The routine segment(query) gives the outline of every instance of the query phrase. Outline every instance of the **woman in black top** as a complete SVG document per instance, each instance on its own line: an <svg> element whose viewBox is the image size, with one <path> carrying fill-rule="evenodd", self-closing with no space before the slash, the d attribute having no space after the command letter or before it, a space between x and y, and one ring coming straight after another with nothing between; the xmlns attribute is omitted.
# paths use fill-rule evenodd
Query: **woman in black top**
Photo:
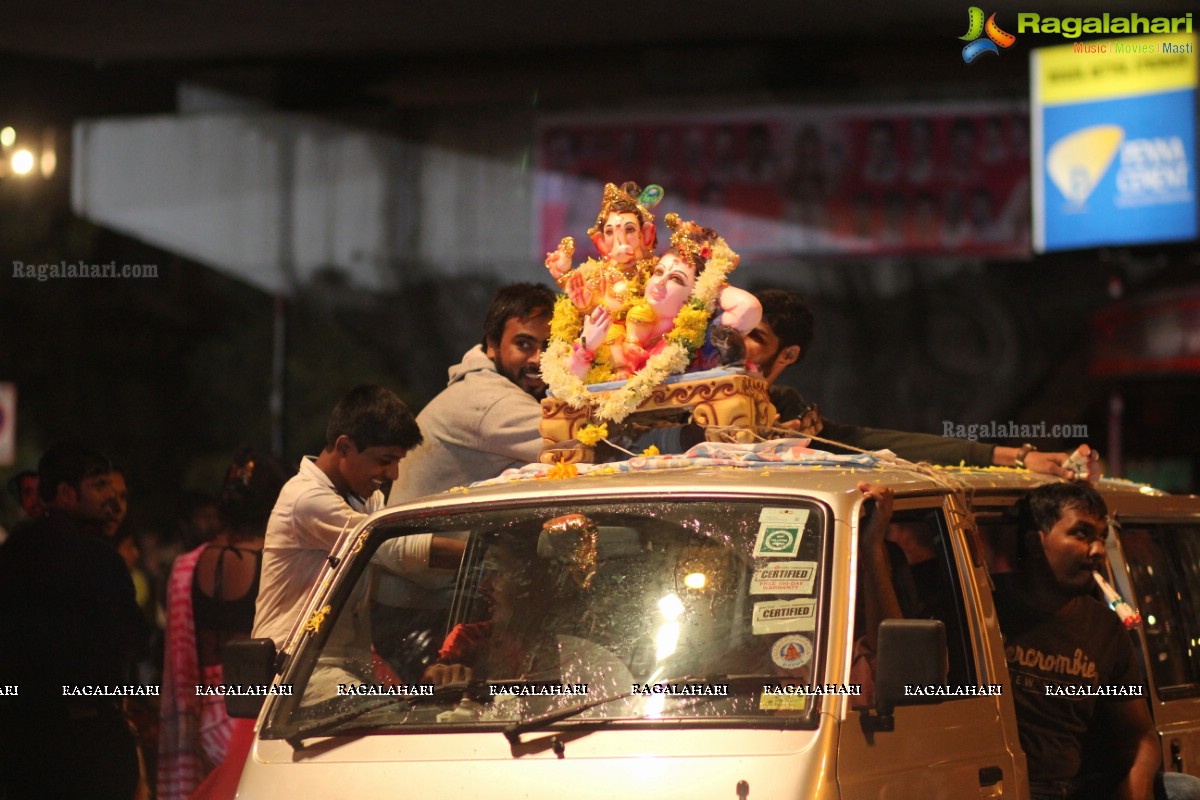
<svg viewBox="0 0 1200 800"><path fill-rule="evenodd" d="M254 617L266 523L287 475L274 461L259 456L247 448L238 453L227 473L218 506L223 527L213 541L177 559L168 588L168 631L165 661L157 795L165 800L189 797L202 779L225 758L232 726L217 686L223 682L221 659L223 645L230 640L249 637Z"/></svg>

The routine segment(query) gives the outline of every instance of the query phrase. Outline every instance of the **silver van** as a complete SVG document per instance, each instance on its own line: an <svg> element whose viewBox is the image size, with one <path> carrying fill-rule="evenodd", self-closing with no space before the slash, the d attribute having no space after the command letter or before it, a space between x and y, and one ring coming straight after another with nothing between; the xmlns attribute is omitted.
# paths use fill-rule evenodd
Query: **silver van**
<svg viewBox="0 0 1200 800"><path fill-rule="evenodd" d="M1004 469L923 472L898 468L758 466L605 471L564 480L528 480L450 493L382 511L342 537L292 634L278 654L268 640L243 643L226 675L231 684L291 687L263 702L229 698L236 714L257 716L255 741L240 782L239 798L398 798L918 798L1029 797L989 573L1003 570L1004 539L1014 534L1006 508L1046 476ZM1167 770L1200 772L1200 498L1170 496L1126 482L1105 481L1098 487L1122 524L1108 543L1112 581L1145 620L1133 633L1143 654ZM895 490L894 527L918 538L935 554L922 575L896 575L902 600L907 580L935 581L945 601L937 618L888 622L881 628L873 691L864 692L853 663L864 625L856 559L863 479ZM429 534L464 539L465 553L458 570L393 576L370 558L393 537ZM950 687L951 692L910 693L913 686Z"/></svg>

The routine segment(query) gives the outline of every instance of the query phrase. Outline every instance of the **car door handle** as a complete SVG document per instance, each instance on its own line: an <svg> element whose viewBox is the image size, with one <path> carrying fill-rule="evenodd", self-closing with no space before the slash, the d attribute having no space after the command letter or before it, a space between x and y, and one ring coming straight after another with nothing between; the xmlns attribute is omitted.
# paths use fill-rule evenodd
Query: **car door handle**
<svg viewBox="0 0 1200 800"><path fill-rule="evenodd" d="M1001 797L1003 794L1003 771L998 765L979 768L980 797L987 798Z"/></svg>

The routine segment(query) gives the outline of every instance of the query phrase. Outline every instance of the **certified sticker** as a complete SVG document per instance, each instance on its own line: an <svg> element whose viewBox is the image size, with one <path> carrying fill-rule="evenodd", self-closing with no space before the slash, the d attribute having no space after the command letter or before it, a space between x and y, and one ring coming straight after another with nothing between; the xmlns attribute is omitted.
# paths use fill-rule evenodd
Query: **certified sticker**
<svg viewBox="0 0 1200 800"><path fill-rule="evenodd" d="M813 590L816 566L816 562L806 561L786 561L782 562L771 562L755 569L749 589L750 594L812 594Z"/></svg>
<svg viewBox="0 0 1200 800"><path fill-rule="evenodd" d="M807 704L807 697L802 694L793 695L764 693L760 696L759 709L765 711L773 710L780 711L803 711Z"/></svg>
<svg viewBox="0 0 1200 800"><path fill-rule="evenodd" d="M773 663L783 669L794 670L802 667L810 662L813 652L813 645L808 638L798 635L789 635L781 638L772 645L771 656Z"/></svg>
<svg viewBox="0 0 1200 800"><path fill-rule="evenodd" d="M766 523L761 523L753 553L754 557L795 557L798 553L804 526L785 525Z"/></svg>
<svg viewBox="0 0 1200 800"><path fill-rule="evenodd" d="M786 633L815 630L815 613L816 603L815 599L802 599L791 601L772 601L756 603L753 608L752 625L752 634Z"/></svg>

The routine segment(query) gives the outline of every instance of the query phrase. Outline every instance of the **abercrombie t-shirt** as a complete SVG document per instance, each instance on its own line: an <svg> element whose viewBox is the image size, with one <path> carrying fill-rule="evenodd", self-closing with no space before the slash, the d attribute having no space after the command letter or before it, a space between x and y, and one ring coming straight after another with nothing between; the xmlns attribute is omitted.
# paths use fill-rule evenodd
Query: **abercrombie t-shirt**
<svg viewBox="0 0 1200 800"><path fill-rule="evenodd" d="M1078 776L1082 762L1083 742L1101 703L1145 700L1133 693L1145 683L1125 627L1114 612L1089 595L1075 598L1050 617L1026 605L1012 583L997 576L996 602L1010 675L1021 743L1027 755L1030 777L1033 781L1067 780Z"/></svg>

